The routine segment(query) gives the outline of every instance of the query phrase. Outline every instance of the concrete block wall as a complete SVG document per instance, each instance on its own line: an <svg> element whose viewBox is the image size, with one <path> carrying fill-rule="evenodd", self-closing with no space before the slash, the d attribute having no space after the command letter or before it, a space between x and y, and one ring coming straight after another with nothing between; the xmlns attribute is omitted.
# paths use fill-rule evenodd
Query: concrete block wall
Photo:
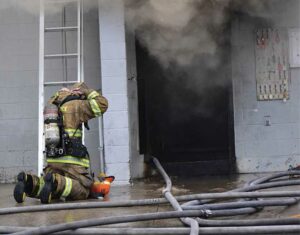
<svg viewBox="0 0 300 235"><path fill-rule="evenodd" d="M132 178L140 178L144 177L144 156L140 154L139 147L139 125L138 102L138 94L137 79L136 58L135 41L135 37L134 32L130 31L131 30L126 30L126 43L127 65L127 72L128 82L127 84L129 117L130 145L130 169ZM125 20L126 18L126 8L125 10Z"/></svg>
<svg viewBox="0 0 300 235"><path fill-rule="evenodd" d="M107 112L104 116L104 132L106 165L108 174L113 174L116 178L116 182L121 183L129 183L132 178L143 177L143 157L139 155L138 142L138 123L136 71L135 56L135 37L126 30L124 2L121 0L108 1L110 0L99 0L99 11L100 43L101 66L102 76L102 86L103 94L109 99L109 108Z"/></svg>
<svg viewBox="0 0 300 235"><path fill-rule="evenodd" d="M0 182L13 182L18 171L25 170L37 172L37 158L38 136L37 138L38 128L37 124L38 120L38 79L38 16L27 13L18 5L19 1L5 1L0 1L0 126L1 130L0 137Z"/></svg>
<svg viewBox="0 0 300 235"><path fill-rule="evenodd" d="M19 171L25 171L37 173L38 155L38 90L39 30L39 1L33 0L21 0L0 0L0 126L1 130L0 137L0 183L7 182L13 182ZM98 6L98 0L85 0L83 5L84 9L84 46L85 54L84 73L86 82L89 86L97 89L101 88L100 75L99 41L98 12L98 8L89 6ZM98 172L100 168L99 163L99 147L98 120L96 119L90 122L91 131L86 132L86 144L89 150L94 171ZM62 68L62 60L52 60L45 63L45 76L47 81L62 80L63 71ZM61 35L47 36L45 38L48 42L47 47L48 52L61 51L61 40L57 40ZM46 18L46 26L54 26L62 22L61 11L56 14ZM68 61L68 80L74 80L76 74L74 61ZM74 19L73 14L74 8L67 8L66 15L67 24L74 24ZM45 90L45 97L46 101L59 87L54 87ZM67 34L68 46L77 44L74 40L72 41L73 34ZM25 5L32 6L34 8L26 8Z"/></svg>
<svg viewBox="0 0 300 235"><path fill-rule="evenodd" d="M108 174L113 174L116 178L116 182L121 183L129 183L130 179L130 166L129 137L128 110L127 87L126 50L125 32L124 11L123 0L117 0L112 1L106 0L99 0L99 17L100 39L100 56L101 60L102 88L103 94L108 98L109 104L109 108L104 117L104 131L105 153L106 169Z"/></svg>
<svg viewBox="0 0 300 235"><path fill-rule="evenodd" d="M290 165L296 165L300 163L300 104L299 100L300 84L299 80L300 68L292 68L290 74L290 99L285 102L281 101L257 101L256 96L255 57L255 29L261 25L258 24L254 25L251 20L239 19L232 23L232 69L234 100L234 118L236 159L238 172L242 173L253 172L265 172L287 170ZM274 0L273 2L273 8L264 15L271 17L274 23L273 28L279 27L284 28L300 27L299 22L299 1L294 0L284 1L280 1ZM271 125L266 127L265 123L265 116L270 116Z"/></svg>

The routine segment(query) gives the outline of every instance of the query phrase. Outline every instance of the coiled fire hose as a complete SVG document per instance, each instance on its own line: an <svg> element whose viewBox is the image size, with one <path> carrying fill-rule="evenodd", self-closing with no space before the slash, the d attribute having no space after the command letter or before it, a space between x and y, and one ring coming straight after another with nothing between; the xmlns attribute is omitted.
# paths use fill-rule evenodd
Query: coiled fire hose
<svg viewBox="0 0 300 235"><path fill-rule="evenodd" d="M22 228L0 227L0 233L31 234L47 234L55 232L66 231L59 234L156 234L194 234L191 228L144 228L140 229L136 228L105 228L83 229L68 231L67 230L106 224L110 224L158 219L172 218L197 217L192 223L197 222L200 226L197 234L273 234L294 233L299 234L300 228L300 220L295 218L264 219L254 220L209 220L208 217L227 216L254 212L259 208L267 206L287 206L297 203L300 193L299 191L254 192L251 191L255 190L295 185L300 185L300 181L296 179L288 179L280 180L280 178L300 175L300 171L288 171L261 178L253 181L244 187L223 193L213 193L188 195L173 197L170 192L171 185L171 181L159 163L157 159L153 159L154 163L158 163L157 168L164 178L167 186L164 191L166 199L177 200L173 206L176 210L180 207L182 211L178 211L138 214L139 215L118 216L79 221L71 223L65 223L35 228ZM4 208L0 209L0 215L18 213L52 210L108 207L129 206L154 205L168 202L160 197L155 199L133 200L125 202L100 202L72 203L13 208ZM219 203L213 203L214 199L267 198L272 197L294 197L294 198L253 201L243 201ZM189 201L180 206L178 201Z"/></svg>

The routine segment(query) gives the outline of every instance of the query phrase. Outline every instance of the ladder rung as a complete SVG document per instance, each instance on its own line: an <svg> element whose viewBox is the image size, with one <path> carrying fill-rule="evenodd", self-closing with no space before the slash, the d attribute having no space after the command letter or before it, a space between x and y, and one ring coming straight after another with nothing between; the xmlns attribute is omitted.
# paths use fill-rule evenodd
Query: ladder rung
<svg viewBox="0 0 300 235"><path fill-rule="evenodd" d="M45 87L47 85L54 85L69 84L74 84L78 82L79 81L59 81L55 82L46 82L44 83Z"/></svg>
<svg viewBox="0 0 300 235"><path fill-rule="evenodd" d="M70 26L66 27L51 27L45 28L45 32L50 32L65 31L71 31L78 30L78 27L76 26Z"/></svg>
<svg viewBox="0 0 300 235"><path fill-rule="evenodd" d="M43 56L46 58L54 58L69 57L77 57L78 55L78 53L69 53L67 54L50 54Z"/></svg>

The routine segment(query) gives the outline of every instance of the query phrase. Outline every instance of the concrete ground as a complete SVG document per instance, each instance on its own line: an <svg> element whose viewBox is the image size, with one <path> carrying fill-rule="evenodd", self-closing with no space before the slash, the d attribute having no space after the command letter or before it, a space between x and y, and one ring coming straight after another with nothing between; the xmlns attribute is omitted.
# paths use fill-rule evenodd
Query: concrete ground
<svg viewBox="0 0 300 235"><path fill-rule="evenodd" d="M0 226L36 226L49 225L66 222L70 222L85 219L106 217L104 216L123 215L171 210L171 206L165 205L151 206L121 208L70 210L45 212L27 213L8 215L0 215ZM263 175L250 174L252 175L220 176L215 176L191 178L182 178L172 177L174 195L182 195L206 192L223 192L243 185L248 181ZM155 177L150 179L146 179L132 183L132 185L121 186L115 185L112 187L110 195L104 200L113 201L162 197L162 191L164 184L163 180L159 177ZM261 212L251 215L237 217L239 218L268 218L289 217L295 215L300 214L300 203L290 207L270 207L266 208ZM14 185L10 184L0 184L0 208L14 207L32 205L40 205L39 201L35 199L27 198L23 204L16 204L12 194ZM161 220L131 223L126 224L112 225L110 227L120 226L125 227L182 227L181 222L177 219L169 219L167 220ZM299 190L300 186L284 188L286 190Z"/></svg>

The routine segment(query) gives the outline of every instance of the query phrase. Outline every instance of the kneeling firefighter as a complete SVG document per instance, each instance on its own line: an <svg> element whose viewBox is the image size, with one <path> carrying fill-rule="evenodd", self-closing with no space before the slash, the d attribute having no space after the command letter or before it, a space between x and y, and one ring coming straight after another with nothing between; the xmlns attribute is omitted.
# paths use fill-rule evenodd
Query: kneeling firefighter
<svg viewBox="0 0 300 235"><path fill-rule="evenodd" d="M86 148L82 143L82 122L88 129L87 122L88 120L102 115L107 109L108 105L106 98L101 95L96 91L87 87L85 83L76 83L69 89L64 87L56 93L48 102L44 111L46 157L47 165L44 169L44 176L40 177L22 172L18 174L17 179L18 181L14 190L14 198L19 203L23 202L26 196L40 199L42 203L50 203L51 199L55 199L64 198L68 200L80 200L88 198L93 181L92 177L88 169L90 165L89 160L89 156Z"/></svg>

